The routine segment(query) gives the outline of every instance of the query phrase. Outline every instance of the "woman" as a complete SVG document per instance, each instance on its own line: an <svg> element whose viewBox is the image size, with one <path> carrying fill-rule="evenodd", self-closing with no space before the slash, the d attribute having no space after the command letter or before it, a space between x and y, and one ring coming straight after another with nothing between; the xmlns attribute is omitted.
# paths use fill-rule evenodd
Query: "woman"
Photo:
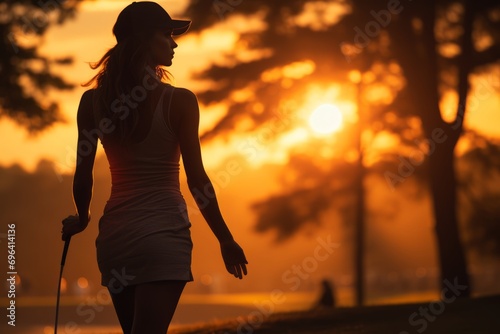
<svg viewBox="0 0 500 334"><path fill-rule="evenodd" d="M118 42L93 68L103 68L87 85L95 83L95 88L87 91L82 96L77 114L78 132L78 157L74 178L73 193L77 215L67 217L63 222L63 240L84 230L90 220L89 208L92 195L93 167L98 138L102 144L109 162L112 179L111 194L99 223L99 234L96 241L98 265L102 275L102 283L110 292L116 312L124 333L166 333L186 281L192 281L190 224L179 184L179 159L182 154L188 185L203 215L219 242L224 263L229 273L240 279L247 274L245 253L234 240L220 212L213 187L203 167L198 133L199 111L196 96L187 89L176 88L162 82L167 73L160 66L170 66L177 45L172 38L187 31L191 21L172 20L166 11L155 2L134 2L120 13L112 30Z"/></svg>

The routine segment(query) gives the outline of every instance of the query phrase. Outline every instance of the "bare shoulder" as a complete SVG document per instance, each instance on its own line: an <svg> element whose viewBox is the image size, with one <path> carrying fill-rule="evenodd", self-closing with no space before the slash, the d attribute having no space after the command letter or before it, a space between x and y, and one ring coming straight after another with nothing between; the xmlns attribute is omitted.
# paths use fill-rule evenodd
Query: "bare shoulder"
<svg viewBox="0 0 500 334"><path fill-rule="evenodd" d="M175 129L179 129L183 127L186 127L194 129L198 129L199 115L199 108L197 98L193 92L186 88L174 87L173 89L169 115L171 122Z"/></svg>
<svg viewBox="0 0 500 334"><path fill-rule="evenodd" d="M90 89L85 91L82 95L80 100L79 113L92 114L93 102L94 97L95 89Z"/></svg>
<svg viewBox="0 0 500 334"><path fill-rule="evenodd" d="M185 88L175 87L174 88L172 98L172 105L176 107L177 110L182 110L191 109L195 106L197 107L198 103L196 95L190 90Z"/></svg>
<svg viewBox="0 0 500 334"><path fill-rule="evenodd" d="M93 124L94 119L93 110L93 102L95 89L89 89L83 93L81 98L79 108L78 106L77 118L78 122L86 125Z"/></svg>
<svg viewBox="0 0 500 334"><path fill-rule="evenodd" d="M95 90L96 89L87 89L82 95L81 99L81 103L87 104L90 103L90 104L92 103Z"/></svg>
<svg viewBox="0 0 500 334"><path fill-rule="evenodd" d="M171 116L176 124L180 124L179 122L183 119L197 122L199 115L199 110L198 101L196 96L193 92L188 89L184 88L175 87L172 94L171 107Z"/></svg>

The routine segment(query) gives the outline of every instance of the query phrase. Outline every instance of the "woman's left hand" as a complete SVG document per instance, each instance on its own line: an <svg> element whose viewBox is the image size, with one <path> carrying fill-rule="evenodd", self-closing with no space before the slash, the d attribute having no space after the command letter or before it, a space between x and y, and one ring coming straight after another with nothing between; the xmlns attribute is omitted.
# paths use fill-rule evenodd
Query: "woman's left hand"
<svg viewBox="0 0 500 334"><path fill-rule="evenodd" d="M87 224L82 224L78 215L71 215L61 221L63 225L62 230L62 240L66 241L68 237L70 237L75 234L82 232L87 226Z"/></svg>
<svg viewBox="0 0 500 334"><path fill-rule="evenodd" d="M231 241L221 242L220 246L223 258L227 271L231 274L240 279L245 275L247 275L247 270L246 266L248 263L246 259L245 255L242 249L234 240L229 240Z"/></svg>

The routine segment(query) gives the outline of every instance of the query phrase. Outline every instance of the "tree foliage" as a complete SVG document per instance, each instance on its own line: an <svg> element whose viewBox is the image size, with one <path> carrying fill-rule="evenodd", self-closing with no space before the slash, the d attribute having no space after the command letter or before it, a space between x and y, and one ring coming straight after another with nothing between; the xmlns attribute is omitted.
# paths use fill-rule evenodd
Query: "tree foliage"
<svg viewBox="0 0 500 334"><path fill-rule="evenodd" d="M62 119L57 101L48 101L46 95L49 89L66 90L73 88L73 84L69 83L63 78L52 71L54 65L67 65L72 63L72 59L68 57L50 58L41 54L39 50L44 35L49 27L61 24L67 20L74 17L79 3L77 0L8 0L0 2L0 30L2 38L0 45L0 116L12 119L32 133L40 131Z"/></svg>
<svg viewBox="0 0 500 334"><path fill-rule="evenodd" d="M260 1L205 1L200 0L191 2L185 14L193 20L193 31L198 31L238 17L254 17L266 27L264 31L259 30L249 31L241 34L233 52L227 55L227 64L217 64L198 74L197 79L210 80L214 82L213 88L198 95L203 102L208 103L223 101L228 104L228 112L212 130L204 134L203 139L209 139L215 135L224 136L240 122L244 119L250 118L254 125L252 130L270 121L275 113L282 109L282 101L293 100L298 104L302 101L300 92L305 92L311 82L320 83L330 82L334 79L345 77L346 73L342 66L336 65L345 63L344 57L338 48L342 35L330 29L330 24L322 24L318 27L301 26L294 23L302 12L305 2L296 0ZM273 69L277 71L293 64L307 66L312 64L311 68L298 77L283 78L270 75L263 79L263 75L270 74ZM252 96L243 101L234 101L230 93L247 88L253 91ZM262 56L248 60L240 58L242 54L249 51L262 54ZM344 1L332 1L338 4L340 11L348 9Z"/></svg>
<svg viewBox="0 0 500 334"><path fill-rule="evenodd" d="M215 82L211 89L198 95L204 103L223 101L229 105L227 114L203 138L225 135L245 118L251 117L254 128L265 126L282 101L293 100L300 104L301 92L306 91L311 82L323 84L340 81L344 86L353 84L350 74L353 69L361 72L360 81L363 90L360 97L366 111L365 154L376 156L368 167L372 173L398 176L391 186L397 186L408 178L400 172L403 167L411 168L409 175L424 180L429 167L427 159L441 143L432 142L432 137L425 132L424 122L430 130L446 124L429 121L439 119L441 115L425 106L418 86L433 83L437 98L450 91L463 94L464 87L460 88L460 68L466 63L465 74L487 72L499 57L500 8L495 1L468 2L468 16L464 15L464 1L445 0L428 3L373 1L220 1L191 1L186 14L193 19L193 31L200 31L239 16L247 17L258 15L266 30L251 31L241 35L235 52L227 55L231 62L215 65L198 74L198 78ZM315 221L317 210L331 207L339 196L345 196L344 189L337 192L330 185L332 180L342 178L348 183L350 172L347 161L328 161L330 171L304 169L304 157L291 155L287 168L295 171L308 170L314 180L307 183L290 181L284 188L288 190L254 206L258 214L257 231L276 229L280 241L298 231L300 226ZM302 61L311 61L315 67L307 75L297 78L268 81L262 80L263 73ZM376 152L368 145L381 133L397 135L399 145L391 151ZM463 21L468 19L473 26L471 55L461 59L464 38ZM237 53L246 50L272 50L258 58L245 61L238 60ZM249 87L254 93L251 98L237 102L231 99L232 93ZM460 136L464 109L459 102L456 119L447 126L460 128L454 134ZM426 36L434 40L436 54L423 55ZM378 88L389 93L385 101L374 99ZM435 22L435 35L425 35L429 20ZM304 205L308 212L301 212L294 203L298 201L315 205ZM330 20L325 19L329 10L335 10L338 16ZM414 54L430 58L414 63ZM264 111L254 106L260 103L265 105ZM330 197L330 205L326 204L324 196ZM420 162L409 161L419 155Z"/></svg>

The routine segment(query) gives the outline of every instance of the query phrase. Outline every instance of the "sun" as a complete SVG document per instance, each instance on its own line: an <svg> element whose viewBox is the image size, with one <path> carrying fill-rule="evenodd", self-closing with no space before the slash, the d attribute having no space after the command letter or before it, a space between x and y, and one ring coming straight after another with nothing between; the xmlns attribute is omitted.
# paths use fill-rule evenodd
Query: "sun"
<svg viewBox="0 0 500 334"><path fill-rule="evenodd" d="M315 133L322 134L330 134L340 129L342 125L343 120L342 115L338 107L332 104L322 104L313 111L309 117L309 124L312 129Z"/></svg>

